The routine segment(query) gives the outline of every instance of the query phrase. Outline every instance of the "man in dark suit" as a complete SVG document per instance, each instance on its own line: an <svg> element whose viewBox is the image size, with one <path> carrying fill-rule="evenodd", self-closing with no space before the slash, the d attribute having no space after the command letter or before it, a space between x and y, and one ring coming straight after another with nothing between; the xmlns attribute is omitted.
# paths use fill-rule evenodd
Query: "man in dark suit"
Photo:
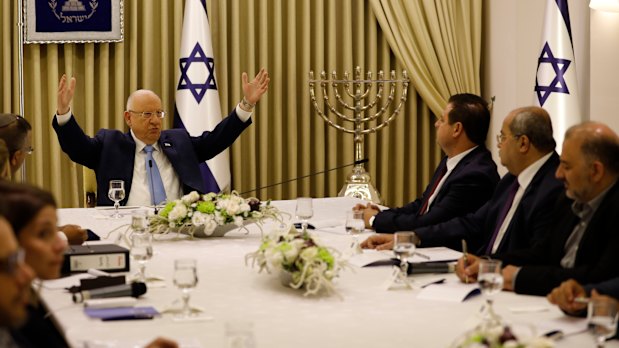
<svg viewBox="0 0 619 348"><path fill-rule="evenodd" d="M435 123L437 141L447 156L439 164L430 183L420 198L402 207L389 209L381 212L377 206L371 204L367 206L360 204L353 209L363 209L366 227L372 228L381 233L391 233L402 230L411 230L417 227L435 224L476 210L490 198L499 179L496 166L484 144L489 127L490 115L487 102L479 96L468 94L457 94L450 98L442 116Z"/></svg>
<svg viewBox="0 0 619 348"><path fill-rule="evenodd" d="M555 142L552 136L552 124L549 116L544 109L537 107L524 107L512 111L505 119L498 139L499 155L502 163L509 171L500 181L491 199L476 212L441 223L414 229L420 241L419 247L446 246L456 249L461 249L461 241L466 240L471 251L478 251L482 254L490 254L500 251L529 246L543 235L550 222L551 215L547 207L553 203L562 191L561 183L553 176L559 162L558 155L554 152ZM392 247L392 238L380 235L370 237L362 246L380 249L388 249Z"/></svg>
<svg viewBox="0 0 619 348"><path fill-rule="evenodd" d="M69 106L74 93L75 77L68 81L64 74L60 81L58 92L58 109L53 121L53 127L56 132L62 149L74 161L94 170L97 178L97 205L112 205L107 193L110 180L123 180L125 187L125 198L119 203L133 205L149 205L158 204L165 200L174 200L191 191L206 192L200 171L199 164L215 156L230 146L241 133L251 122L250 118L253 108L267 90L269 81L268 74L263 68L252 82L248 82L247 74L243 73L243 99L234 110L211 131L207 131L193 138L186 130L180 129L162 130L162 119L165 114L162 109L161 99L153 92L148 90L139 90L132 93L127 101L127 109L124 113L124 118L130 130L127 134L116 130L100 129L93 139L84 133L71 113Z"/></svg>
<svg viewBox="0 0 619 348"><path fill-rule="evenodd" d="M585 284L599 282L619 275L619 234L615 232L619 223L619 160L619 137L607 126L599 123L587 122L568 129L563 145L561 163L556 172L557 178L564 182L566 195L559 198L549 232L534 247L493 255L503 261L504 289L526 294L545 295L562 282L570 278ZM459 261L457 271L461 279L476 277L478 265L477 257L469 256L468 266L464 268L464 260Z"/></svg>

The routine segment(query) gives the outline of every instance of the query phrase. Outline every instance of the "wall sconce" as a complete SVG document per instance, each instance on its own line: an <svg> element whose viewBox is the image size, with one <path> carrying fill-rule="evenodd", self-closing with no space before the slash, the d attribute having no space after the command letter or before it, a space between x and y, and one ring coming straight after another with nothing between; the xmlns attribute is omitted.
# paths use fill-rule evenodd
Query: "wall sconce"
<svg viewBox="0 0 619 348"><path fill-rule="evenodd" d="M619 0L591 0L589 6L590 8L601 11L610 12L619 12Z"/></svg>

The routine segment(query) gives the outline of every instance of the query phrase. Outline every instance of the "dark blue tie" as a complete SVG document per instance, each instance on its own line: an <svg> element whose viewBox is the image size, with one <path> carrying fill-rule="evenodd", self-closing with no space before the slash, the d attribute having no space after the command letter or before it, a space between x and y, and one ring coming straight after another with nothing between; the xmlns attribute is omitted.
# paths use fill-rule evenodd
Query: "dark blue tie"
<svg viewBox="0 0 619 348"><path fill-rule="evenodd" d="M154 149L152 145L147 145L143 148L146 153L146 158L145 162L146 168L146 173L148 177L149 184L149 190L151 194L151 204L156 205L166 200L166 195L164 187L158 167L154 159L152 154Z"/></svg>

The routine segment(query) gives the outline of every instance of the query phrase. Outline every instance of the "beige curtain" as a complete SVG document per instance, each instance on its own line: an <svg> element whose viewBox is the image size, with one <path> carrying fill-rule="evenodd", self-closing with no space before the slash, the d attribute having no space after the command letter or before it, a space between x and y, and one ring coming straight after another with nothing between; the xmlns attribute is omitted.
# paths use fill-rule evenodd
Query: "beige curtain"
<svg viewBox="0 0 619 348"><path fill-rule="evenodd" d="M217 75L222 111L227 114L241 98L241 73L255 74L262 66L271 74L271 88L255 110L254 123L231 147L232 188L241 192L352 162L353 158L353 138L328 126L309 105L308 70L349 72L359 65L363 71L402 70L376 20L368 1L352 0L213 0L207 1L213 37ZM83 205L84 189L82 169L62 153L50 124L55 109L57 81L63 72L76 76L78 83L73 109L78 121L88 134L93 135L100 127L126 129L121 116L128 93L138 88L148 88L160 95L169 115L173 112L184 1L162 0L124 0L125 42L106 44L25 45L25 117L33 124L35 153L26 162L27 180L52 191L63 207ZM432 113L414 89L410 86L408 101L399 116L384 130L366 137L365 152L370 161L366 167L387 205L400 205L413 199L426 184L440 157L440 149L435 144ZM2 23L0 112L18 112L16 5L13 1L2 1L0 7ZM290 199L303 195L318 197L337 195L350 168L245 194L265 199ZM165 118L166 125L171 126L172 118Z"/></svg>
<svg viewBox="0 0 619 348"><path fill-rule="evenodd" d="M370 0L373 11L387 40L396 56L408 70L413 72L412 79L415 88L436 115L440 115L450 95L465 92L480 94L480 82L481 32L482 20L482 0Z"/></svg>

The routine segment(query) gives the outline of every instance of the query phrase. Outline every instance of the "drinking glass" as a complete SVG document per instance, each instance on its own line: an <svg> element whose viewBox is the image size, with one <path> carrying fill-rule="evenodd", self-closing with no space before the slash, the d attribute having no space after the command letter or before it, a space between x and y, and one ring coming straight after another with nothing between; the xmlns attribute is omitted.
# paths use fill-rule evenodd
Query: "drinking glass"
<svg viewBox="0 0 619 348"><path fill-rule="evenodd" d="M114 215L111 216L114 218L119 218L123 217L119 213L119 202L125 198L125 194L124 181L122 180L110 180L109 185L108 196L110 200L114 201L114 205L115 211Z"/></svg>
<svg viewBox="0 0 619 348"><path fill-rule="evenodd" d="M145 231L141 232L135 232L131 234L130 238L131 244L130 251L130 255L138 264L138 272L136 280L140 282L146 282L145 270L146 264L153 256L152 239L152 235L148 232Z"/></svg>
<svg viewBox="0 0 619 348"><path fill-rule="evenodd" d="M588 305L588 323L596 339L596 347L604 347L606 340L612 337L616 334L617 326L617 302L610 298L606 297L602 297L598 298L592 298Z"/></svg>
<svg viewBox="0 0 619 348"><path fill-rule="evenodd" d="M189 305L191 291L196 287L198 281L196 265L196 259L177 259L174 263L174 285L181 290L183 306L181 313L181 317L185 319L190 317L195 309L192 309Z"/></svg>
<svg viewBox="0 0 619 348"><path fill-rule="evenodd" d="M358 235L364 231L365 227L365 223L363 219L363 211L359 210L347 211L345 227L347 233L353 235L353 242L351 248L353 254L357 253L361 253L360 245L358 239Z"/></svg>
<svg viewBox="0 0 619 348"><path fill-rule="evenodd" d="M478 281L482 294L486 300L486 304L483 318L482 319L482 326L485 328L490 328L496 326L501 325L501 319L494 311L492 306L493 304L493 296L501 291L503 287L502 264L501 260L487 259L480 259L479 262Z"/></svg>
<svg viewBox="0 0 619 348"><path fill-rule="evenodd" d="M407 277L408 263L408 258L412 256L415 252L416 246L418 239L414 232L396 232L394 235L394 240L393 251L398 259L400 260L400 269L396 282L406 285L406 287L410 287Z"/></svg>
<svg viewBox="0 0 619 348"><path fill-rule="evenodd" d="M297 219L302 220L302 230L304 234L307 233L308 220L313 216L312 198L306 197L297 197L296 208L295 212Z"/></svg>

